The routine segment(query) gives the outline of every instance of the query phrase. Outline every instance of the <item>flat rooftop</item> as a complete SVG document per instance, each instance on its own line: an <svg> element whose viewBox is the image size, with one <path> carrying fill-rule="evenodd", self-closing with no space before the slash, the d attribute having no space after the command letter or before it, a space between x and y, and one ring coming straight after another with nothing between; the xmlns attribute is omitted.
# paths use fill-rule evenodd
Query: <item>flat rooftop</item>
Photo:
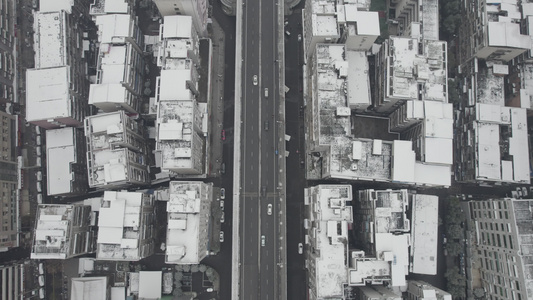
<svg viewBox="0 0 533 300"><path fill-rule="evenodd" d="M74 0L39 0L39 12L58 12L62 10L63 10L68 13L72 13L72 8L74 5Z"/></svg>
<svg viewBox="0 0 533 300"><path fill-rule="evenodd" d="M103 44L118 43L124 43L126 38L131 37L133 33L132 30L134 21L129 14L108 14L104 15L97 15L95 21L95 22L98 27L98 38L99 42Z"/></svg>
<svg viewBox="0 0 533 300"><path fill-rule="evenodd" d="M127 0L94 0L93 4L91 4L90 9L90 15L107 14L125 14L129 13L129 6Z"/></svg>
<svg viewBox="0 0 533 300"><path fill-rule="evenodd" d="M188 39L192 38L192 33L193 27L192 16L182 15L174 15L170 16L164 16L163 25L163 29L162 38L166 39L171 38L188 38Z"/></svg>
<svg viewBox="0 0 533 300"><path fill-rule="evenodd" d="M412 272L418 274L437 275L437 261L438 231L438 205L439 197L430 195L417 194L413 195L412 210L411 252L412 260Z"/></svg>
<svg viewBox="0 0 533 300"><path fill-rule="evenodd" d="M77 163L76 154L75 133L75 129L71 127L61 128L62 129L46 130L46 137L47 161L48 166L47 171L47 189L48 195L58 195L72 192L72 188L71 185L73 178L71 170L71 164Z"/></svg>
<svg viewBox="0 0 533 300"><path fill-rule="evenodd" d="M58 68L40 69L29 69L26 73L26 85L27 95L26 116L27 122L71 117L71 106L69 86L70 78L70 73L68 67L56 67Z"/></svg>
<svg viewBox="0 0 533 300"><path fill-rule="evenodd" d="M34 35L35 43L34 47L35 53L35 69L50 68L66 66L67 63L66 58L67 54L66 45L67 43L65 33L67 24L66 23L66 13L60 9L45 12L41 11L34 14ZM61 3L69 0L59 0L55 1L44 1L50 3Z"/></svg>
<svg viewBox="0 0 533 300"><path fill-rule="evenodd" d="M126 130L125 117L126 117L123 111L116 111L118 112L107 113L90 116L85 119L86 126L85 130L85 134L88 139L88 149L93 150L111 149L112 143L122 142L126 143L128 141L123 141L124 137L124 133Z"/></svg>

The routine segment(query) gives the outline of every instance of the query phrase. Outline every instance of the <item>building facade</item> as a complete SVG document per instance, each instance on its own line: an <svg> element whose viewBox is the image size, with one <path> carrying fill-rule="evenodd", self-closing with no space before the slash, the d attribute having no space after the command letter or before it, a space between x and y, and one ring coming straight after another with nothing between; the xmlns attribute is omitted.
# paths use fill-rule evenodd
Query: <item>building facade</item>
<svg viewBox="0 0 533 300"><path fill-rule="evenodd" d="M0 63L1 61L0 70L0 103L9 103L18 102L18 99L15 99L14 83L16 71L16 67L14 55L15 47L15 25L16 15L14 4L11 0L0 0L0 15L2 18L2 22L0 28Z"/></svg>
<svg viewBox="0 0 533 300"><path fill-rule="evenodd" d="M0 111L0 205L1 212L0 217L0 225L2 226L0 232L0 252L6 251L10 248L19 246L19 204L18 184L19 180L17 168L17 155L16 151L18 138L17 139L16 123L18 119L14 116Z"/></svg>
<svg viewBox="0 0 533 300"><path fill-rule="evenodd" d="M447 292L433 286L425 282L421 281L410 280L408 285L407 296L406 300L452 300L452 296Z"/></svg>
<svg viewBox="0 0 533 300"><path fill-rule="evenodd" d="M475 239L472 264L479 268L482 284L486 294L492 299L531 299L533 295L533 284L532 263L533 243L531 237L533 200L527 199L493 199L495 200L470 201L470 216L475 232Z"/></svg>

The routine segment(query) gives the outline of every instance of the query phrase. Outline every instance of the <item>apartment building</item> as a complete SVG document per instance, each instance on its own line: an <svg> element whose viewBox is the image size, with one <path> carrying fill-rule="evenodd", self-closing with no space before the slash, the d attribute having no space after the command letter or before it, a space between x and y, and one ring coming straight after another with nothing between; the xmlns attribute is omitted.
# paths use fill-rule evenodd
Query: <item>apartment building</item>
<svg viewBox="0 0 533 300"><path fill-rule="evenodd" d="M92 188L111 188L127 187L133 185L147 185L150 181L147 165L147 146L145 142L145 132L143 126L133 119L127 116L123 110L118 112L99 114L85 119L85 135L87 142L87 165L89 186Z"/></svg>
<svg viewBox="0 0 533 300"><path fill-rule="evenodd" d="M11 261L3 263L0 267L0 285L2 288L0 291L0 299L4 300L13 299L31 299L32 297L36 299L40 293L44 293L44 288L39 288L38 277L32 275L38 273L38 263L29 259L22 259L24 260ZM43 263L40 264L42 267Z"/></svg>
<svg viewBox="0 0 533 300"><path fill-rule="evenodd" d="M154 0L154 4L155 3L160 13L164 17L174 15L184 15L191 16L193 21L194 27L200 37L207 37L208 12L209 4L209 0Z"/></svg>
<svg viewBox="0 0 533 300"><path fill-rule="evenodd" d="M9 250L9 248L18 247L19 243L19 238L18 234L19 230L19 213L18 184L19 180L17 168L17 155L16 150L18 138L16 133L18 117L0 111L0 204L0 208L2 212L0 215L0 223L2 227L0 229L0 252Z"/></svg>
<svg viewBox="0 0 533 300"><path fill-rule="evenodd" d="M501 2L494 2L483 0L475 0L467 4L461 6L462 20L459 35L460 44L459 57L459 62L463 64L474 57L489 61L497 61L506 63L526 51L531 49L532 43L531 38L527 35L522 33L521 24L522 19L521 8L521 1L516 0Z"/></svg>
<svg viewBox="0 0 533 300"><path fill-rule="evenodd" d="M368 11L370 7L370 1L364 0L354 1L318 0L306 1L304 10L302 12L303 16L302 31L304 51L308 60L315 52L317 43L335 43L346 44L347 49L354 50L369 50L376 39L380 34L378 13Z"/></svg>
<svg viewBox="0 0 533 300"><path fill-rule="evenodd" d="M80 127L89 107L87 102L89 89L86 54L90 49L85 42L84 37L94 26L88 17L88 1L61 2L53 1L40 1L40 11L34 13L34 36L35 68L26 71L26 117L27 121L41 127L49 129L67 126Z"/></svg>
<svg viewBox="0 0 533 300"><path fill-rule="evenodd" d="M531 238L533 199L494 199L493 200L475 201L470 201L470 216L475 232L475 239L472 263L479 270L483 288L486 294L492 299L531 299L533 295L532 262L533 244Z"/></svg>
<svg viewBox="0 0 533 300"><path fill-rule="evenodd" d="M508 66L480 60L476 58L462 65L462 80L461 107L456 116L456 141L455 145L456 157L455 177L457 181L481 184L530 184L529 163L529 148L527 126L527 113L525 108L505 107L504 76L507 72Z"/></svg>
<svg viewBox="0 0 533 300"><path fill-rule="evenodd" d="M15 11L13 2L9 0L0 0L0 17L1 15L0 29L0 103L18 102L18 99L15 99L14 83L16 71L16 66L14 54L15 48L15 27L14 23L16 19Z"/></svg>
<svg viewBox="0 0 533 300"><path fill-rule="evenodd" d="M88 184L86 162L86 151L84 135L80 129L69 127L65 128L46 130L46 148L47 170L47 191L49 196L70 196L87 194L88 188Z"/></svg>
<svg viewBox="0 0 533 300"><path fill-rule="evenodd" d="M144 42L142 33L139 28L137 19L134 14L134 4L129 1L101 1L91 6L91 13L98 27L98 40L100 44L97 62L96 82L90 86L89 103L95 106L103 112L112 112L122 109L132 113L138 113L141 106L144 84L145 63L143 53Z"/></svg>
<svg viewBox="0 0 533 300"><path fill-rule="evenodd" d="M211 204L213 201L213 184L200 182L186 181L171 181L169 185L169 192L170 198L167 204L167 223L166 246L165 263L170 264L199 264L202 259L207 256L209 242L210 228Z"/></svg>
<svg viewBox="0 0 533 300"><path fill-rule="evenodd" d="M31 255L31 259L66 259L86 254L95 252L95 245L94 241L95 237L94 229L91 225L91 221L92 215L91 206L80 203L74 203L72 204L41 204L37 207L35 227Z"/></svg>
<svg viewBox="0 0 533 300"><path fill-rule="evenodd" d="M389 14L389 19L393 20L389 24L389 30L394 31L397 36L413 37L422 40L439 40L439 13L438 15L439 4L439 0L390 0L392 1L387 1Z"/></svg>
<svg viewBox="0 0 533 300"><path fill-rule="evenodd" d="M421 281L410 280L408 285L407 296L406 300L452 300L452 296L447 292L433 286L428 283Z"/></svg>
<svg viewBox="0 0 533 300"><path fill-rule="evenodd" d="M353 299L360 300L402 300L401 293L393 291L387 287L383 286L369 285L371 286L363 286L357 287L356 292L357 296Z"/></svg>
<svg viewBox="0 0 533 300"><path fill-rule="evenodd" d="M130 261L138 261L153 254L155 249L155 225L154 200L152 195L138 192L114 191L105 191L99 210L98 233L96 255L97 260Z"/></svg>
<svg viewBox="0 0 533 300"><path fill-rule="evenodd" d="M160 38L161 44L157 61L161 68L161 75L157 78L156 89L157 112L156 119L156 166L161 167L162 171L172 176L201 176L206 173L206 142L208 117L207 116L207 103L199 103L196 99L199 93L198 88L199 73L197 69L198 57L198 39L192 25L192 18L188 16L166 16L162 25Z"/></svg>

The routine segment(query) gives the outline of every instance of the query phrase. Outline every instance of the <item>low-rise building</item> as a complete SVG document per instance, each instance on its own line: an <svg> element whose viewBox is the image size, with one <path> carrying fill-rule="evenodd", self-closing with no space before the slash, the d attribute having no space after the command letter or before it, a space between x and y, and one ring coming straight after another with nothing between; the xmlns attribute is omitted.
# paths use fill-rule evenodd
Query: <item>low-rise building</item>
<svg viewBox="0 0 533 300"><path fill-rule="evenodd" d="M495 200L470 201L470 216L475 236L472 253L472 266L478 269L481 282L486 294L495 299L533 299L533 250L533 242L531 238L533 200L529 199L493 199Z"/></svg>
<svg viewBox="0 0 533 300"><path fill-rule="evenodd" d="M110 299L110 288L109 279L104 276L100 276L96 277L81 277L71 278L70 296L70 300L105 300Z"/></svg>
<svg viewBox="0 0 533 300"><path fill-rule="evenodd" d="M78 129L70 127L58 129L46 130L46 147L47 171L47 192L49 196L64 196L81 195L86 194L88 189L86 151L84 135L82 131Z"/></svg>
<svg viewBox="0 0 533 300"><path fill-rule="evenodd" d="M92 215L91 206L80 203L73 204L41 204L37 207L36 216L35 229L33 235L33 244L31 254L31 259L67 259L73 257L95 252L95 235L93 226L91 226Z"/></svg>
<svg viewBox="0 0 533 300"><path fill-rule="evenodd" d="M134 0L93 0L93 2L90 6L89 14L95 19L97 15L114 14L133 14L135 9L135 5Z"/></svg>
<svg viewBox="0 0 533 300"><path fill-rule="evenodd" d="M208 12L209 4L208 0L154 0L154 1L160 13L163 17L175 15L184 15L191 16L193 21L195 31L202 37L207 37Z"/></svg>
<svg viewBox="0 0 533 300"><path fill-rule="evenodd" d="M407 296L406 300L452 300L452 296L447 292L433 286L425 282L421 281L410 280L408 285Z"/></svg>
<svg viewBox="0 0 533 300"><path fill-rule="evenodd" d="M144 185L148 184L150 179L148 174L146 154L147 150L145 139L144 128L136 121L127 116L123 110L117 112L109 113L92 116L85 119L85 134L87 141L87 165L89 186L94 188L119 187L124 187L134 185Z"/></svg>
<svg viewBox="0 0 533 300"><path fill-rule="evenodd" d="M16 146L17 148L18 142L17 125L18 117L0 111L0 193L3 197L0 197L0 207L2 207L2 214L0 214L0 223L2 227L0 231L0 253L15 247L19 247L19 194L17 190L19 187L19 179Z"/></svg>
<svg viewBox="0 0 533 300"><path fill-rule="evenodd" d="M131 261L137 261L147 257L153 254L155 249L155 219L153 197L150 195L138 192L125 192L105 191L99 210L98 231L96 258L100 260Z"/></svg>
<svg viewBox="0 0 533 300"><path fill-rule="evenodd" d="M167 225L165 262L168 264L198 264L208 253L209 230L211 205L213 197L213 184L209 183L186 181L171 181L169 185L169 200L167 204L167 210L168 220Z"/></svg>

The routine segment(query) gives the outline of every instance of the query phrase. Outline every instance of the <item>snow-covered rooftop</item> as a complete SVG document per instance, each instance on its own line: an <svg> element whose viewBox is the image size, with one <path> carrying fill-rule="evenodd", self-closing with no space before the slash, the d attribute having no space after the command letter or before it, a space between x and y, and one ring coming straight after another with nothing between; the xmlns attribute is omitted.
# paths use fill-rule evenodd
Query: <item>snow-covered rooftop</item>
<svg viewBox="0 0 533 300"><path fill-rule="evenodd" d="M121 192L105 191L100 208L98 222L97 259L123 260L130 261L135 261L143 258L142 253L144 247L143 240L151 237L145 235L145 226L150 227L153 225L144 223L150 221L143 216L144 201L147 196L142 193L136 192Z"/></svg>
<svg viewBox="0 0 533 300"><path fill-rule="evenodd" d="M54 119L59 118L66 118L71 117L71 102L69 89L70 77L69 67L58 67L47 69L31 69L26 71L26 91L27 95L26 114L26 118L29 122L33 121Z"/></svg>
<svg viewBox="0 0 533 300"><path fill-rule="evenodd" d="M179 264L198 264L207 254L209 212L212 198L212 189L210 185L200 182L172 181L169 185L170 198L167 204L168 224L167 228L166 263Z"/></svg>
<svg viewBox="0 0 533 300"><path fill-rule="evenodd" d="M71 127L61 128L62 129L46 130L46 137L47 161L48 166L47 171L47 189L48 195L58 195L72 192L72 188L71 184L74 179L71 169L71 164L77 163L76 152L75 134L74 133L75 129Z"/></svg>
<svg viewBox="0 0 533 300"><path fill-rule="evenodd" d="M437 260L438 222L438 197L430 195L417 194L413 196L412 207L411 253L412 259L412 272L418 274L437 275Z"/></svg>
<svg viewBox="0 0 533 300"><path fill-rule="evenodd" d="M66 39L66 13L63 11L57 10L53 10L49 12L38 12L34 14L34 32L35 67L36 69L44 68L61 67L67 65L67 51L66 46L68 42ZM52 3L55 1L48 1Z"/></svg>

